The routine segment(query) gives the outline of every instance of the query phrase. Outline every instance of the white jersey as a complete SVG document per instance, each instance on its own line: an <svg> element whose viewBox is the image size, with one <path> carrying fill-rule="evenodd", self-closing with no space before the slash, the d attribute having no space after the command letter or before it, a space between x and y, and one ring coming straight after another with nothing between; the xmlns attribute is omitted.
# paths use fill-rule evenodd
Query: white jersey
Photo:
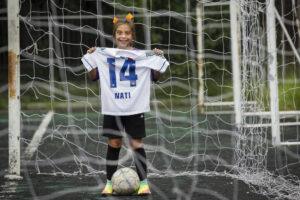
<svg viewBox="0 0 300 200"><path fill-rule="evenodd" d="M167 60L161 55L157 55L152 52L139 50L126 50L110 48L97 48L93 53L84 55L82 61L87 70L90 71L95 68L98 67L101 89L102 114L117 116L131 115L150 111L150 99L151 69L163 73L167 68L169 64Z"/></svg>

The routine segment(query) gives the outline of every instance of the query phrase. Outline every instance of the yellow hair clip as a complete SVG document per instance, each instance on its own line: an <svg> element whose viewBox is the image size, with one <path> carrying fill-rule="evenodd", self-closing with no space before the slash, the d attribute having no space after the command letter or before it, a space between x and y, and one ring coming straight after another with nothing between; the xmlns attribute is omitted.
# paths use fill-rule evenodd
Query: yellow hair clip
<svg viewBox="0 0 300 200"><path fill-rule="evenodd" d="M118 20L118 18L116 17L114 17L113 21L114 25Z"/></svg>
<svg viewBox="0 0 300 200"><path fill-rule="evenodd" d="M133 15L130 13L128 13L126 17L126 19L131 20L133 19Z"/></svg>

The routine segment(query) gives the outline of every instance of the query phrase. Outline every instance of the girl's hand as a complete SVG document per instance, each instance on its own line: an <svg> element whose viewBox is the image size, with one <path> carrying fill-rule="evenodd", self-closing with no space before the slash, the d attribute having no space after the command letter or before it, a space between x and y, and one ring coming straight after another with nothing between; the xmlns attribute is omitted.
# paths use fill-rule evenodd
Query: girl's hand
<svg viewBox="0 0 300 200"><path fill-rule="evenodd" d="M156 53L154 54L163 55L164 53L162 50L155 48L152 50Z"/></svg>
<svg viewBox="0 0 300 200"><path fill-rule="evenodd" d="M96 47L93 47L89 49L88 48L87 53L93 53L96 49Z"/></svg>

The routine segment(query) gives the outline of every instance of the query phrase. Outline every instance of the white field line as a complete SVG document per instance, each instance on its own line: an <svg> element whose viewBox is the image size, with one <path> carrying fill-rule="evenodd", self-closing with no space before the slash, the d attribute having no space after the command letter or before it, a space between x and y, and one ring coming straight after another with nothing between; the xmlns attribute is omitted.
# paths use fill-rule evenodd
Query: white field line
<svg viewBox="0 0 300 200"><path fill-rule="evenodd" d="M54 113L53 111L49 111L43 120L39 127L34 134L34 135L30 143L27 147L24 154L26 158L31 158L34 153L39 145L40 142L43 136L46 131L48 126L52 119Z"/></svg>

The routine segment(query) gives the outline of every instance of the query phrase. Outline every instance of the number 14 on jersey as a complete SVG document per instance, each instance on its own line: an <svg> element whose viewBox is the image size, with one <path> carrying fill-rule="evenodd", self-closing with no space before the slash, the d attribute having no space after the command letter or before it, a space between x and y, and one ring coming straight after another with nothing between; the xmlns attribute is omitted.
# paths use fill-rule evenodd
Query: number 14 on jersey
<svg viewBox="0 0 300 200"><path fill-rule="evenodd" d="M119 77L120 79L120 81L130 81L130 87L135 87L136 85L136 81L138 78L137 74L135 72L136 65L134 60L125 60L125 61L120 71ZM116 88L117 86L116 78L115 63L115 58L107 58L107 62L109 63L109 67L110 83L110 87L112 88ZM125 75L125 73L127 70L128 68L129 70L129 75Z"/></svg>

